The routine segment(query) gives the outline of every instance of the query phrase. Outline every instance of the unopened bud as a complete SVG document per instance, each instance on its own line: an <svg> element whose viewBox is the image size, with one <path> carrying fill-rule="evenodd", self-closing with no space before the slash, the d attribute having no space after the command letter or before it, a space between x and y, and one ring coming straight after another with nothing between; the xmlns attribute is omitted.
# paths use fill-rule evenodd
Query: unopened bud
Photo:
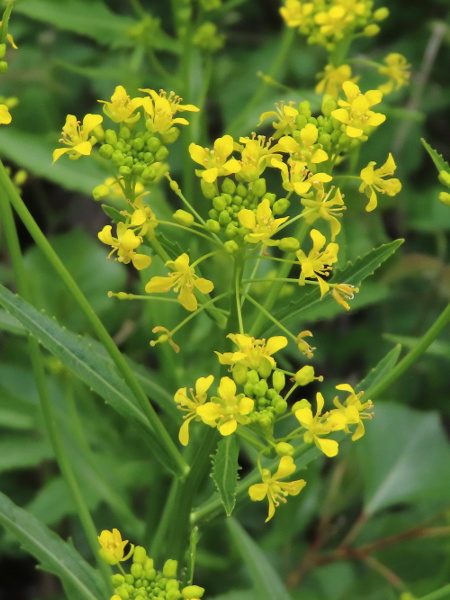
<svg viewBox="0 0 450 600"><path fill-rule="evenodd" d="M235 382L239 385L244 385L247 381L247 376L248 368L238 363L233 367L232 372L232 376ZM253 389L252 392L253 394Z"/></svg>
<svg viewBox="0 0 450 600"><path fill-rule="evenodd" d="M202 178L200 181L202 191L204 196L208 199L213 199L218 193L217 187L215 183L211 183L207 182Z"/></svg>
<svg viewBox="0 0 450 600"><path fill-rule="evenodd" d="M441 192L438 197L439 201L445 205L448 206L450 206L450 194L446 192Z"/></svg>
<svg viewBox="0 0 450 600"><path fill-rule="evenodd" d="M235 253L239 252L239 247L237 243L233 240L229 240L224 243L224 248L227 253L232 255L233 254L237 254Z"/></svg>
<svg viewBox="0 0 450 600"><path fill-rule="evenodd" d="M179 209L173 215L173 219L178 223L182 225L187 227L191 227L195 221L194 216L186 211ZM172 182L175 183L177 182Z"/></svg>
<svg viewBox="0 0 450 600"><path fill-rule="evenodd" d="M292 237L287 237L289 238L284 238L279 241L278 246L283 252L294 252L298 250L300 245L298 240Z"/></svg>
<svg viewBox="0 0 450 600"><path fill-rule="evenodd" d="M104 184L101 184L97 186L92 190L92 195L95 201L100 201L109 195L109 191L110 191L108 186Z"/></svg>
<svg viewBox="0 0 450 600"><path fill-rule="evenodd" d="M450 187L450 173L446 171L442 170L444 171L440 171L438 178L439 182L447 187Z"/></svg>
<svg viewBox="0 0 450 600"><path fill-rule="evenodd" d="M285 376L283 372L278 370L275 370L272 375L272 380L273 388L278 392L280 392L285 386Z"/></svg>
<svg viewBox="0 0 450 600"><path fill-rule="evenodd" d="M163 573L164 577L173 578L175 578L177 574L178 562L178 561L172 559L168 559L165 563L163 567Z"/></svg>
<svg viewBox="0 0 450 600"><path fill-rule="evenodd" d="M316 377L315 378L314 370L314 366L307 365L303 367L295 374L294 379L297 384L302 386L306 385L310 383L316 379L321 379Z"/></svg>
<svg viewBox="0 0 450 600"><path fill-rule="evenodd" d="M203 596L205 589L199 586L195 585L191 585L186 587L181 590L182 598L188 600L197 598L201 598Z"/></svg>
<svg viewBox="0 0 450 600"><path fill-rule="evenodd" d="M368 37L372 37L378 34L380 30L379 26L375 24L371 24L367 26L366 26L363 31L364 35Z"/></svg>
<svg viewBox="0 0 450 600"><path fill-rule="evenodd" d="M275 450L278 456L292 456L294 452L294 447L290 444L286 442L280 442L275 446Z"/></svg>
<svg viewBox="0 0 450 600"><path fill-rule="evenodd" d="M389 9L386 7L382 7L373 12L373 16L376 21L381 21L386 19L389 15Z"/></svg>

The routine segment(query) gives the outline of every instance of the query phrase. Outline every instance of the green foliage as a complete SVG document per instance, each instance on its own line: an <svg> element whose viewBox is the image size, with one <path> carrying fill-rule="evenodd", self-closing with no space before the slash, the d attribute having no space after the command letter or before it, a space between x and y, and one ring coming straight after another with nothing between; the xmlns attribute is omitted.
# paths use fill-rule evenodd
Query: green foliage
<svg viewBox="0 0 450 600"><path fill-rule="evenodd" d="M238 462L239 447L234 437L228 437L220 441L217 447L217 451L213 458L213 467L212 476L221 498L226 513L228 517L232 514L236 501L236 487L238 479L238 472L240 468Z"/></svg>

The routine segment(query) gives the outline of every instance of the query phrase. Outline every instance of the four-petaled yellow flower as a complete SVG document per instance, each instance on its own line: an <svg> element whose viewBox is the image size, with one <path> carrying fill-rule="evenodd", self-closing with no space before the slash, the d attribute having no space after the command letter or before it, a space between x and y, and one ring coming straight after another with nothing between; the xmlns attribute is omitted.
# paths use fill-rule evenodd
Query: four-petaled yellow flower
<svg viewBox="0 0 450 600"><path fill-rule="evenodd" d="M232 340L239 350L235 352L220 353L216 351L218 357L221 364L234 366L238 363L243 366L257 371L266 378L277 365L272 355L273 354L286 346L288 342L286 337L282 336L273 336L267 340L263 339L256 339L251 336L243 334L229 334L226 336Z"/></svg>
<svg viewBox="0 0 450 600"><path fill-rule="evenodd" d="M296 139L290 136L284 136L280 138L275 148L283 152L288 152L295 161L300 161L304 163L308 163L317 164L328 160L328 155L317 143L319 132L318 128L313 123L307 123L300 131Z"/></svg>
<svg viewBox="0 0 450 600"><path fill-rule="evenodd" d="M338 103L341 107L332 111L331 115L340 122L344 124L345 134L351 138L358 138L363 136L368 127L375 127L385 122L386 116L381 113L376 113L370 110L371 107L381 102L383 94L378 90L370 90L363 95L358 86L351 81L345 81L342 86L346 96L346 100L339 100Z"/></svg>
<svg viewBox="0 0 450 600"><path fill-rule="evenodd" d="M245 236L245 241L252 243L258 243L263 241L269 245L274 245L277 243L268 241L274 234L280 225L287 221L289 217L274 218L270 205L269 199L266 198L257 205L256 214L253 210L243 209L238 213L238 218L241 225L250 231Z"/></svg>
<svg viewBox="0 0 450 600"><path fill-rule="evenodd" d="M236 173L240 170L240 163L234 158L229 158L233 151L234 147L233 137L228 134L214 141L213 151L208 148L204 148L194 143L189 144L189 150L192 160L205 167L205 171L196 170L196 174L201 177L205 182L212 183L216 180L218 176L224 176Z"/></svg>
<svg viewBox="0 0 450 600"><path fill-rule="evenodd" d="M254 407L254 401L243 394L236 395L236 384L230 377L222 377L218 389L218 397L213 397L211 401L202 405L197 408L197 413L204 423L213 427L217 427L221 435L225 436L230 435L236 431L238 424L247 424L250 422L249 413L251 413Z"/></svg>
<svg viewBox="0 0 450 600"><path fill-rule="evenodd" d="M338 244L333 242L329 243L323 251L321 251L326 242L326 238L317 230L313 229L310 233L313 243L313 247L307 256L303 250L298 250L296 255L300 263L301 269L299 280L299 285L305 285L306 278L316 278L319 284L321 297L328 292L330 285L322 278L329 275L333 263L337 262L338 258L337 255L339 248Z"/></svg>
<svg viewBox="0 0 450 600"><path fill-rule="evenodd" d="M282 187L289 192L293 191L300 196L308 193L312 186L319 187L332 180L331 176L325 173L320 172L316 173L312 173L305 162L297 161L289 157L287 164L281 161L275 159L271 162L272 167L280 169L282 178Z"/></svg>
<svg viewBox="0 0 450 600"><path fill-rule="evenodd" d="M108 530L103 530L98 538L101 548L99 554L105 562L111 565L117 564L130 558L134 550L134 545L132 544L129 552L124 556L124 547L128 544L128 540L123 540L119 530L114 528L112 532Z"/></svg>
<svg viewBox="0 0 450 600"><path fill-rule="evenodd" d="M299 494L306 484L304 479L288 482L278 481L287 477L294 473L296 469L292 456L283 456L280 461L277 471L272 475L269 469L263 469L261 473L263 483L251 485L248 491L251 500L256 501L260 501L267 497L269 505L268 515L265 522L270 520L274 515L276 509L281 502L286 503L288 495L294 496Z"/></svg>
<svg viewBox="0 0 450 600"><path fill-rule="evenodd" d="M188 414L183 415L184 421L179 432L179 441L183 446L187 446L189 439L189 425L192 420L196 418L199 420L197 409L206 402L207 396L207 392L215 377L211 376L198 378L195 385L195 392L191 387L190 392L191 398L188 397L186 387L178 389L174 397L179 409L184 411Z"/></svg>
<svg viewBox="0 0 450 600"><path fill-rule="evenodd" d="M352 73L350 65L345 64L335 67L330 64L325 66L324 72L319 73L320 80L316 86L315 91L319 94L327 94L336 99L342 89L342 84L346 81L351 81L355 84L359 79L359 77L352 78Z"/></svg>
<svg viewBox="0 0 450 600"><path fill-rule="evenodd" d="M350 393L343 405L336 396L333 402L337 409L331 410L329 414L328 421L334 430L343 429L346 433L350 433L348 425L357 425L351 438L354 442L359 439L364 435L365 431L363 419L371 419L373 415L373 404L371 400L362 403L360 399L364 392L356 393L350 384L340 384L335 388Z"/></svg>
<svg viewBox="0 0 450 600"><path fill-rule="evenodd" d="M0 124L7 124L11 123L12 119L8 106L4 104L0 104Z"/></svg>
<svg viewBox="0 0 450 600"><path fill-rule="evenodd" d="M341 224L337 217L342 217L342 211L346 208L339 188L337 188L333 197L331 195L334 188L331 188L326 194L323 185L317 189L315 198L301 198L301 203L306 207L302 214L306 223L310 225L314 223L319 218L329 221L331 229L331 240L333 243L341 228Z"/></svg>
<svg viewBox="0 0 450 600"><path fill-rule="evenodd" d="M133 230L128 228L122 221L117 224L117 238L113 237L111 233L112 229L111 225L106 225L98 234L98 238L104 243L111 246L113 248L108 257L109 259L113 253L117 252L116 260L125 264L132 262L133 266L138 270L146 269L151 263L151 257L144 254L139 254L135 252L136 248L142 243L142 238L136 235Z"/></svg>
<svg viewBox="0 0 450 600"><path fill-rule="evenodd" d="M104 113L115 123L135 123L140 117L140 113L133 114L141 105L140 99L131 99L124 87L120 85L116 87L114 92L111 97L111 102L100 100L98 101L104 104L103 109Z"/></svg>
<svg viewBox="0 0 450 600"><path fill-rule="evenodd" d="M272 146L272 140L268 139L264 136L254 136L250 137L243 137L239 138L239 144L235 144L235 149L239 150L241 154L239 162L240 168L236 177L239 181L248 182L256 181L274 158L280 160L282 159L282 155L278 154L278 145Z"/></svg>
<svg viewBox="0 0 450 600"><path fill-rule="evenodd" d="M407 59L402 55L398 53L390 53L383 59L387 66L381 66L377 69L379 73L388 77L388 81L384 84L381 85L377 88L384 94L388 94L395 90L397 90L406 85L408 85L411 73L410 71L411 67L407 62Z"/></svg>
<svg viewBox="0 0 450 600"><path fill-rule="evenodd" d="M329 413L321 414L324 404L324 397L319 391L316 395L317 410L314 416L312 411L310 402L305 399L296 404L297 408L294 413L301 426L307 430L303 437L305 443L314 443L326 456L331 457L336 456L338 452L339 446L337 441L329 439L323 439L323 436L329 435L333 431L342 428L332 421L327 420Z"/></svg>
<svg viewBox="0 0 450 600"><path fill-rule="evenodd" d="M176 125L187 125L188 121L184 118L178 117L174 118L175 113L187 111L197 112L201 109L193 105L180 105L181 99L172 92L168 94L161 89L159 94L155 91L151 89L140 89L139 91L149 94L143 98L134 98L132 102L136 102L137 106L142 106L147 114L146 125L147 129L152 132L157 132L164 135L168 133L170 129Z"/></svg>
<svg viewBox="0 0 450 600"><path fill-rule="evenodd" d="M272 138L276 139L283 135L288 135L293 133L297 129L296 118L299 114L298 108L293 107L294 103L290 101L287 105L282 101L279 105L275 104L276 111L267 111L261 114L258 126L261 125L264 120L270 117L274 117L279 120L271 123L274 128L275 132Z"/></svg>
<svg viewBox="0 0 450 600"><path fill-rule="evenodd" d="M167 277L155 276L149 281L145 287L146 293L164 293L173 288L175 292L178 292L178 300L183 307L189 311L196 311L198 303L194 293L196 289L205 294L211 293L215 285L209 280L197 276L194 272L194 267L189 265L190 258L185 252L174 261L170 261L166 262L166 266L172 271Z"/></svg>
<svg viewBox="0 0 450 600"><path fill-rule="evenodd" d="M83 120L82 127L74 115L67 115L65 124L62 129L62 138L58 141L70 147L59 149L55 149L53 153L53 162L59 159L63 154L68 153L70 158L77 159L82 155L86 156L91 154L93 146L97 140L92 134L94 129L102 123L103 119L102 115L86 114Z"/></svg>
<svg viewBox="0 0 450 600"><path fill-rule="evenodd" d="M362 180L359 191L365 193L370 200L366 207L366 211L370 212L376 208L377 204L377 192L390 196L394 196L400 192L402 185L398 178L384 179L384 178L395 173L396 165L391 153L389 153L387 160L380 168L374 169L375 161L369 162L368 166L361 170L360 176Z"/></svg>
<svg viewBox="0 0 450 600"><path fill-rule="evenodd" d="M312 13L314 5L312 2L305 2L297 0L286 0L285 6L281 7L279 10L282 17L285 21L287 26L292 28L302 26L307 18Z"/></svg>

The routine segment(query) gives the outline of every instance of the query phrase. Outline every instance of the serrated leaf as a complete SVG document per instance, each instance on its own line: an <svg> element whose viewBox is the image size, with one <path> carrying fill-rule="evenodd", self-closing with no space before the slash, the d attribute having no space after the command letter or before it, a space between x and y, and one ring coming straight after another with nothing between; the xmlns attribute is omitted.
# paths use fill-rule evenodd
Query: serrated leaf
<svg viewBox="0 0 450 600"><path fill-rule="evenodd" d="M438 171L439 172L444 171L450 174L450 167L443 157L426 142L424 138L421 138L421 141L434 163Z"/></svg>
<svg viewBox="0 0 450 600"><path fill-rule="evenodd" d="M402 348L400 343L388 352L368 374L357 386L354 390L359 391L363 390L365 393L365 399L370 397L370 390L380 381L384 379L389 372L393 369L397 362Z"/></svg>
<svg viewBox="0 0 450 600"><path fill-rule="evenodd" d="M226 436L218 444L216 453L213 458L213 469L211 475L220 494L225 511L228 517L232 514L236 501L236 492L237 482L239 478L238 472L240 469L238 462L239 448L238 444L234 436Z"/></svg>
<svg viewBox="0 0 450 600"><path fill-rule="evenodd" d="M240 555L248 570L252 581L255 592L255 597L259 600L293 600L283 584L280 578L260 548L235 519L232 517L226 520L226 524L236 550Z"/></svg>
<svg viewBox="0 0 450 600"><path fill-rule="evenodd" d="M129 16L116 14L111 11L104 2L97 0L90 0L84 3L77 0L34 0L19 0L15 2L14 11L36 20L43 22L47 25L53 25L59 29L72 32L93 39L102 45L109 45L113 47L131 46L135 43L126 35L127 28L137 24L137 21Z"/></svg>
<svg viewBox="0 0 450 600"><path fill-rule="evenodd" d="M0 492L0 523L17 538L22 546L37 559L45 570L59 577L69 600L106 600L109 596L104 584L99 575L75 550L29 513L15 505L9 498Z"/></svg>
<svg viewBox="0 0 450 600"><path fill-rule="evenodd" d="M362 281L374 273L398 248L403 242L402 238L388 243L372 250L363 256L356 259L354 263L348 262L344 268L334 273L330 283L347 283L358 287ZM284 303L284 307L273 315L280 322L296 317L305 310L315 304L320 302L324 304L336 302L328 293L324 298L320 299L318 288L314 290L303 295L299 300L288 303Z"/></svg>
<svg viewBox="0 0 450 600"><path fill-rule="evenodd" d="M94 352L82 338L62 328L53 320L38 311L31 305L18 296L13 295L6 287L0 285L0 304L24 325L27 330L37 338L39 342L58 358L63 364L103 398L118 412L135 423L145 427L151 436L151 430L145 417L133 401L133 394L124 382L111 367L98 353Z"/></svg>
<svg viewBox="0 0 450 600"><path fill-rule="evenodd" d="M177 241L169 240L164 234L157 230L155 233L158 241L173 261L180 256L183 252L183 250Z"/></svg>
<svg viewBox="0 0 450 600"><path fill-rule="evenodd" d="M101 207L104 212L114 223L125 222L126 218L120 211L115 208L105 204L102 204Z"/></svg>

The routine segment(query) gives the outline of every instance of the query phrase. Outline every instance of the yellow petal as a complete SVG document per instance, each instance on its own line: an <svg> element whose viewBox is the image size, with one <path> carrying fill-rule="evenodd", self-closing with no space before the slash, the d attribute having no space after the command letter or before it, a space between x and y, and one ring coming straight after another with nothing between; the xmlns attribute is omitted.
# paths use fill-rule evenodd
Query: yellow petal
<svg viewBox="0 0 450 600"><path fill-rule="evenodd" d="M198 289L201 293L207 294L211 292L214 288L214 286L213 282L204 278L199 278L194 281L194 287Z"/></svg>
<svg viewBox="0 0 450 600"><path fill-rule="evenodd" d="M248 492L250 497L252 501L260 501L264 499L267 494L268 490L268 484L264 483L258 483L260 484L255 484L249 487Z"/></svg>
<svg viewBox="0 0 450 600"><path fill-rule="evenodd" d="M329 457L333 457L337 455L339 448L338 443L334 440L326 439L322 439L315 437L316 444L319 448L325 455Z"/></svg>
<svg viewBox="0 0 450 600"><path fill-rule="evenodd" d="M230 435L236 431L237 427L237 421L233 418L224 423L218 427L218 429L221 435L226 436Z"/></svg>
<svg viewBox="0 0 450 600"><path fill-rule="evenodd" d="M195 311L198 307L198 303L196 298L192 291L186 288L182 288L178 296L178 300L183 307L187 310L191 312Z"/></svg>

